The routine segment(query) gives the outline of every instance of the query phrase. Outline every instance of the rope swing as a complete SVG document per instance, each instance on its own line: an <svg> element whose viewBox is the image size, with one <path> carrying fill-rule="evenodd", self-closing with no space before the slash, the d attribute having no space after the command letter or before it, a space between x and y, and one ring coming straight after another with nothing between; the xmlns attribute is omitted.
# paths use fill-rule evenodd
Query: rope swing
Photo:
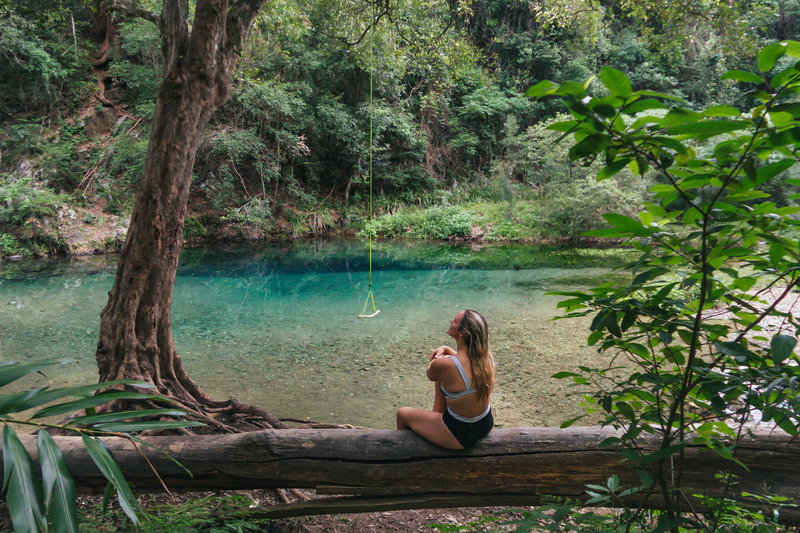
<svg viewBox="0 0 800 533"><path fill-rule="evenodd" d="M369 149L369 183L370 187L369 204L369 221L372 222L373 212L373 109L373 88L374 56L374 42L375 14L375 2L372 5L372 25L370 31L370 92L369 103L370 133L369 138L370 142ZM373 291L372 266L372 232L369 232L369 289L362 313L356 316L359 318L373 318L379 314L380 310L376 308ZM373 314L367 314L367 307L371 301Z"/></svg>

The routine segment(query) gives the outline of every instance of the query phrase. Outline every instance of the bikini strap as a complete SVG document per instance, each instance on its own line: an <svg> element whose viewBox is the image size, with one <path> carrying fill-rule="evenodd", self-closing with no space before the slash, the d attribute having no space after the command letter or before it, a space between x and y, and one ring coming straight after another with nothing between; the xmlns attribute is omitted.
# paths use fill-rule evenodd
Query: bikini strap
<svg viewBox="0 0 800 533"><path fill-rule="evenodd" d="M465 392L469 391L471 392L474 390L468 377L462 365L458 359L454 356L450 355L451 360L455 363L456 367L462 378L466 387Z"/></svg>

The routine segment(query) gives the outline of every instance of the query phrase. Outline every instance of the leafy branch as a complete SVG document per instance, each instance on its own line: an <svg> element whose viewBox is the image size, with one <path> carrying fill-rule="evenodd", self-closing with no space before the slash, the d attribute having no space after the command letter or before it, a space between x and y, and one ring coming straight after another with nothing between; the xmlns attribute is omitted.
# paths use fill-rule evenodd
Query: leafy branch
<svg viewBox="0 0 800 533"><path fill-rule="evenodd" d="M15 530L20 532L47 531L49 519L57 531L78 532L74 484L61 451L46 430L51 429L79 434L92 459L116 492L121 508L135 525L139 525L139 517L143 512L116 462L99 437L115 436L128 439L150 465L140 446L148 444L130 433L151 429L168 429L204 425L198 422L175 420L151 420L157 417L177 417L186 414L181 410L162 408L102 413L98 414L96 408L120 399L135 400L164 401L162 397L146 393L108 388L121 385L140 388L152 388L152 384L129 380L119 380L88 385L51 389L43 387L0 395L0 422L3 426L2 435L4 478L3 486ZM75 362L65 358L54 358L23 364L12 362L0 363L0 388L21 378L54 367ZM42 478L39 482L34 462L13 428L18 425L35 427L38 431L37 446ZM61 415L82 410L87 414L72 419L64 424L45 422L43 418ZM51 404L36 411L28 418L11 416L46 404ZM74 400L63 401L67 398L78 398Z"/></svg>

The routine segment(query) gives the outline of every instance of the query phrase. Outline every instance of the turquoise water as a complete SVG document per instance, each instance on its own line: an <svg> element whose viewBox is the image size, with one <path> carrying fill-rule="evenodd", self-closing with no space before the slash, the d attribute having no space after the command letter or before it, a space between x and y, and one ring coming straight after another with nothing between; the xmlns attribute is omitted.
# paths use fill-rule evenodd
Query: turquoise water
<svg viewBox="0 0 800 533"><path fill-rule="evenodd" d="M555 425L576 409L563 397L564 385L549 378L554 372L585 363L594 353L585 347L585 324L568 321L551 321L557 300L545 292L581 286L607 278L615 256L552 248L516 246L477 248L467 246L376 244L372 259L373 292L380 315L371 319L359 319L369 290L369 253L364 243L347 241L323 242L315 241L276 246L216 248L184 251L173 297L173 334L187 371L214 397L232 397L268 408L274 415L376 427L392 427L395 408L405 404L429 408L433 392L423 373L430 350L451 340L445 334L450 319L463 308L477 308L487 319L498 367L498 392L493 398L500 425ZM0 265L0 360L26 360L65 355L80 362L38 380L55 384L92 382L97 379L94 357L100 314L113 280L116 258L83 258Z"/></svg>

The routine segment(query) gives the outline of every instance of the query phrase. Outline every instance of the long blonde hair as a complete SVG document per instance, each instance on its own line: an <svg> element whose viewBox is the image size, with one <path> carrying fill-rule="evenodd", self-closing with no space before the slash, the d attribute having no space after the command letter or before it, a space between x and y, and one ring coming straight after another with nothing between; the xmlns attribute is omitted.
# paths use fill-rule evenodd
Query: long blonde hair
<svg viewBox="0 0 800 533"><path fill-rule="evenodd" d="M488 339L488 327L483 316L476 311L469 309L465 311L458 331L462 334L467 347L467 353L471 364L472 384L477 391L477 395L480 400L486 400L494 387L494 362Z"/></svg>

